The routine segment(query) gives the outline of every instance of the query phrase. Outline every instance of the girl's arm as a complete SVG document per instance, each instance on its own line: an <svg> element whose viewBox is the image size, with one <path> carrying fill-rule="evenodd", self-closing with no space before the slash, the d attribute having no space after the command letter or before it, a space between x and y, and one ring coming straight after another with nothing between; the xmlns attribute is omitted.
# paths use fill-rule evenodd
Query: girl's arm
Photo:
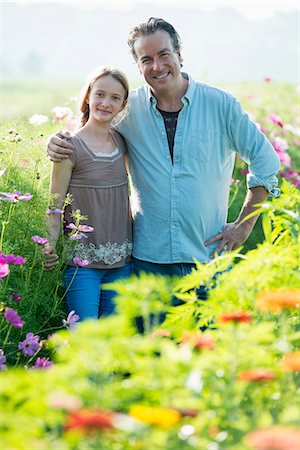
<svg viewBox="0 0 300 450"><path fill-rule="evenodd" d="M62 209L64 204L65 198L68 191L69 184L71 177L74 164L69 158L59 163L53 161L52 165L50 187L50 193L52 198L51 203L52 208ZM51 214L46 216L46 223L47 227L49 244L45 247L44 252L46 260L44 270L52 270L57 263L58 257L55 252L56 245L60 231L61 225L61 214Z"/></svg>

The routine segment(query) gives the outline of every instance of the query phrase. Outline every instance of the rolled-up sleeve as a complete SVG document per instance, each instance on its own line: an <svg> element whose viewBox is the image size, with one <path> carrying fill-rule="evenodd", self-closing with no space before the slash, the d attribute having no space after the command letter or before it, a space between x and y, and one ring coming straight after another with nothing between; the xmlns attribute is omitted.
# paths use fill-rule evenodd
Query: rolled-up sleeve
<svg viewBox="0 0 300 450"><path fill-rule="evenodd" d="M278 180L276 175L280 167L280 161L278 155L269 141L256 125L249 117L247 113L243 111L239 102L233 96L228 113L228 128L227 128L230 144L233 150L237 152L248 165L249 172L247 176L247 185L249 189L258 186L262 186L272 195L276 197L280 196L280 190L278 187Z"/></svg>

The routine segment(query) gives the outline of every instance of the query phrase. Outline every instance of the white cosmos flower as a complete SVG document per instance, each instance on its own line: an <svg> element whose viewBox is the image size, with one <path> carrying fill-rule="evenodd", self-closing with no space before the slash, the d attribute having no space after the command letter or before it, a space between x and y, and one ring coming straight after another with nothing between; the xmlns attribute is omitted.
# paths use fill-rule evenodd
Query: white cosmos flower
<svg viewBox="0 0 300 450"><path fill-rule="evenodd" d="M191 390L195 392L196 393L200 393L203 388L203 380L200 371L196 369L193 369L189 374L186 381L185 386L186 388Z"/></svg>
<svg viewBox="0 0 300 450"><path fill-rule="evenodd" d="M54 116L53 120L61 120L65 118L67 116L72 114L72 110L68 107L64 106L57 106L52 109L52 112L54 112Z"/></svg>
<svg viewBox="0 0 300 450"><path fill-rule="evenodd" d="M29 123L33 125L40 125L44 123L47 123L49 120L48 116L39 114L33 114L29 119Z"/></svg>

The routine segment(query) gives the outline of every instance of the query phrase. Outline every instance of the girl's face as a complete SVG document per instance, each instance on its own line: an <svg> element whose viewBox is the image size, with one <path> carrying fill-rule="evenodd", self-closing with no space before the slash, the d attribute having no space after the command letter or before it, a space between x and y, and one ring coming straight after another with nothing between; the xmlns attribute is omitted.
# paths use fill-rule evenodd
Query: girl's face
<svg viewBox="0 0 300 450"><path fill-rule="evenodd" d="M89 104L90 112L90 118L102 123L110 123L125 106L125 90L120 82L110 75L106 75L98 79L94 84L91 89L87 102Z"/></svg>

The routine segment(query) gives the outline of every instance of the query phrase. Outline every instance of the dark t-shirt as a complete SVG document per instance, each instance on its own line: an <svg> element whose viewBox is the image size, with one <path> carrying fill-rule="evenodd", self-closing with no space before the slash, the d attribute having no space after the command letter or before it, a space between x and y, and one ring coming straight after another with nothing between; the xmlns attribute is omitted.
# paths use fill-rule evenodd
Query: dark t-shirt
<svg viewBox="0 0 300 450"><path fill-rule="evenodd" d="M173 163L173 152L175 135L178 117L180 110L175 112L170 112L164 111L158 108L157 107L158 110L162 115L164 121L169 147L171 158Z"/></svg>

